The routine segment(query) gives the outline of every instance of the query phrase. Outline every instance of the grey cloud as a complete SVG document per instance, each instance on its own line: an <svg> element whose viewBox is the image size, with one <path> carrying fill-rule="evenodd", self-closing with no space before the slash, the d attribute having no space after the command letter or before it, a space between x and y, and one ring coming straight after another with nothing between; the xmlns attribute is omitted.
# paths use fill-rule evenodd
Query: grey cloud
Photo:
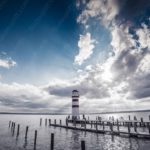
<svg viewBox="0 0 150 150"><path fill-rule="evenodd" d="M136 49L131 49L129 50L125 50L121 51L120 55L117 57L112 66L113 73L114 72L117 76L116 75L117 79L119 77L125 78L131 76L129 75L133 75L137 69L138 65L139 65L141 60L143 59L145 55L149 53L149 51L148 50L144 50L139 52L138 53Z"/></svg>
<svg viewBox="0 0 150 150"><path fill-rule="evenodd" d="M48 107L47 103L31 102L33 101L32 99L27 101L25 101L25 99L18 98L14 97L0 97L0 99L1 105L2 105L15 108L26 108L30 109L31 108L35 109L42 108L46 108Z"/></svg>
<svg viewBox="0 0 150 150"><path fill-rule="evenodd" d="M131 93L129 97L129 98L136 99L140 99L150 97L150 73L148 74L143 74L139 76L140 75L135 76L129 80L130 84L130 88L129 86L130 89L129 89Z"/></svg>
<svg viewBox="0 0 150 150"><path fill-rule="evenodd" d="M91 74L89 71L88 75L89 76L85 78L80 81L78 82L80 83L74 83L74 84L72 83L68 86L57 85L53 86L49 86L44 89L49 92L52 95L63 97L68 97L70 95L71 97L71 94L72 90L77 89L80 91L80 95L82 96L86 96L88 98L100 98L109 97L109 93L106 86L105 88L102 83L98 84L100 83L94 79L94 77L96 74L96 72Z"/></svg>

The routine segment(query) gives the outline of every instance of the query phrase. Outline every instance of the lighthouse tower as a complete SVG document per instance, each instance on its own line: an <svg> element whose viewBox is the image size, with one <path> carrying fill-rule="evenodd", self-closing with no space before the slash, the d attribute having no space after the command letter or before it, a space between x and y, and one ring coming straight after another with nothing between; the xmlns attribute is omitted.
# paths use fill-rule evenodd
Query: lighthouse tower
<svg viewBox="0 0 150 150"><path fill-rule="evenodd" d="M79 92L77 90L73 90L72 93L72 119L74 120L75 119L79 119Z"/></svg>

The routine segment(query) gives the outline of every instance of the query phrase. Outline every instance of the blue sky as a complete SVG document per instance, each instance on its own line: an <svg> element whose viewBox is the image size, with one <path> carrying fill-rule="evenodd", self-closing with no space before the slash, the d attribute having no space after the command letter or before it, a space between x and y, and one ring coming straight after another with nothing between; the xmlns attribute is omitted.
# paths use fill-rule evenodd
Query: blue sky
<svg viewBox="0 0 150 150"><path fill-rule="evenodd" d="M37 112L71 112L71 90L78 89L80 93L80 111L84 112L88 111L95 112L125 110L144 110L149 109L150 105L150 55L150 1L148 0L92 0L10 0L0 0L0 91L0 107L1 111L20 112L32 111Z"/></svg>
<svg viewBox="0 0 150 150"><path fill-rule="evenodd" d="M43 78L52 78L53 76L58 77L68 78L74 72L73 63L75 54L77 54L78 50L77 44L79 36L80 28L76 21L76 18L78 14L75 1L71 1L43 0L44 1L38 0L28 0L22 1L17 0L13 1L6 1L1 8L0 18L1 22L0 27L0 50L5 52L14 59L17 63L16 67L12 68L11 71L5 70L1 70L2 74L8 74L2 79L7 82L11 82L15 80L17 82L32 82L36 83L41 82L48 82ZM70 70L70 75L67 74Z"/></svg>

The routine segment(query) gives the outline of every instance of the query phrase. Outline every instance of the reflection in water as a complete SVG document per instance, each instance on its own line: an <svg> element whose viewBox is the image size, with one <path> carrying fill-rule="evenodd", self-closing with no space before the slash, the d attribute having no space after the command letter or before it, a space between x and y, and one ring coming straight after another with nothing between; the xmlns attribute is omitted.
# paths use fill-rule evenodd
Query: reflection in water
<svg viewBox="0 0 150 150"><path fill-rule="evenodd" d="M80 143L79 139L80 133L77 131L73 130L72 133L71 138L73 142L72 141L71 148L75 150L78 149L79 149L80 145L78 144Z"/></svg>
<svg viewBox="0 0 150 150"><path fill-rule="evenodd" d="M111 141L114 142L114 135L112 133L111 137Z"/></svg>
<svg viewBox="0 0 150 150"><path fill-rule="evenodd" d="M81 140L85 140L86 148L88 150L148 150L150 146L150 140L142 139L125 137L124 135L120 136L111 135L103 134L99 134L81 131L77 131L68 129L51 127L48 128L44 126L46 125L39 126L39 121L41 117L42 116L28 115L19 115L16 116L12 114L11 119L19 123L24 127L28 125L30 126L30 129L28 133L28 140L24 138L25 128L22 128L19 137L16 137L16 132L12 133L14 132L12 128L10 128L8 133L8 129L6 129L6 125L8 125L8 121L10 120L10 115L6 116L0 115L0 120L3 120L3 122L0 122L0 138L0 149L7 150L35 150L32 140L33 139L34 131L37 129L39 132L37 143L37 150L45 150L49 149L50 140L49 139L49 132L47 131L53 132L55 135L55 150L63 150L61 149L70 150L81 150ZM139 131L144 131L144 126L143 128L139 128ZM129 117L122 114L121 115L125 118ZM49 116L55 118L59 117L61 116ZM47 116L43 116L44 120ZM131 120L133 118L132 114L131 116ZM119 117L119 114L118 116L116 115L115 117ZM122 127L120 130L124 130ZM147 132L149 131L146 128ZM12 137L13 134L15 135ZM65 121L65 116L64 119ZM102 125L101 128L102 130ZM144 114L143 117L144 118Z"/></svg>
<svg viewBox="0 0 150 150"><path fill-rule="evenodd" d="M26 150L26 148L28 143L27 138L25 138L25 142L23 146Z"/></svg>

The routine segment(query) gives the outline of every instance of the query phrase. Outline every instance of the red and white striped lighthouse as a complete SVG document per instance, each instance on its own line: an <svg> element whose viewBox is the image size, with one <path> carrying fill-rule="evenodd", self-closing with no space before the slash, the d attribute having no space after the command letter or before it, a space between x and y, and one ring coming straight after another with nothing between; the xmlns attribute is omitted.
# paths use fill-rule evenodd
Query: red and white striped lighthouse
<svg viewBox="0 0 150 150"><path fill-rule="evenodd" d="M72 119L79 119L79 92L77 90L73 90L72 93Z"/></svg>

